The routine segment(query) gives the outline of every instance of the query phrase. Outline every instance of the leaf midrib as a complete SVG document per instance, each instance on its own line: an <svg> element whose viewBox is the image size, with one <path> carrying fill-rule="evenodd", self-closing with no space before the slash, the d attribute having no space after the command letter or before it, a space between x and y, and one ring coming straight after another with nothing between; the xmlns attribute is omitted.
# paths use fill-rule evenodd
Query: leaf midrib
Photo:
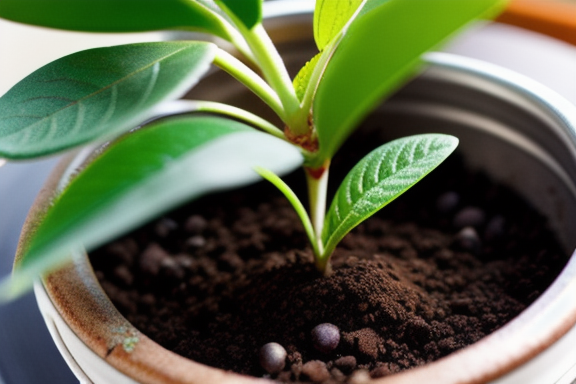
<svg viewBox="0 0 576 384"><path fill-rule="evenodd" d="M4 137L9 137L13 135L18 134L24 129L31 128L41 123L42 123L63 111L81 102L97 95L134 76L146 70L160 62L187 49L191 48L191 46L187 46L189 47L184 47L174 52L164 56L131 73L100 89L79 99L74 101L59 109L50 114L38 119L37 121L29 125L25 126L21 128L17 131L11 134ZM18 117L17 115L12 117Z"/></svg>
<svg viewBox="0 0 576 384"><path fill-rule="evenodd" d="M336 226L332 233L325 242L324 246L328 245L339 231L349 219L351 217L355 215L356 209L355 209L359 202L364 199L360 198L353 203L351 208L347 214L345 215L343 219L340 219L340 224ZM427 157L425 155L424 157L414 162L408 164L395 172L394 172L392 176L396 175L401 172L408 167L413 165L421 161ZM371 188L362 194L365 196L375 189L379 187L381 183L384 179L378 182ZM347 196L348 194L349 188L347 188ZM337 208L339 213L341 211ZM427 146L427 150L430 148ZM336 206L340 206L337 203ZM384 163L382 161L380 164ZM337 215L340 216L340 214Z"/></svg>

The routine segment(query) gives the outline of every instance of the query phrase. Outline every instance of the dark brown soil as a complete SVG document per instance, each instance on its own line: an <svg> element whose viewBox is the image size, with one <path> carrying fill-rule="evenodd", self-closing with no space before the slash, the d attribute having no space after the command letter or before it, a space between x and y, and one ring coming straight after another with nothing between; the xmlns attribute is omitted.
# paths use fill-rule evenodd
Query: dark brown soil
<svg viewBox="0 0 576 384"><path fill-rule="evenodd" d="M233 193L207 197L93 253L91 257L101 283L120 311L144 333L167 348L202 363L255 376L267 376L258 359L260 346L275 341L288 350L286 369L272 377L282 381L342 382L352 375L383 376L430 362L477 341L509 321L539 296L558 274L567 258L544 226L545 220L504 187L496 185L480 174L467 173L457 158L453 157L416 187L349 234L333 256L334 273L328 278L320 276L313 267L311 254L298 219L289 205L272 186L262 183ZM332 323L340 328L340 343L332 353L324 354L312 348L311 330L320 323ZM298 184L301 174L290 176Z"/></svg>

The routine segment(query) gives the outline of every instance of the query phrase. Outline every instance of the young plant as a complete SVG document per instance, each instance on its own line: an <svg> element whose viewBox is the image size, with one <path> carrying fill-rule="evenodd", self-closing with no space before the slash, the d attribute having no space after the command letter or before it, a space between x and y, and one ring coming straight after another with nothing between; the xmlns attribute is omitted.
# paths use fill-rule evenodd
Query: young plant
<svg viewBox="0 0 576 384"><path fill-rule="evenodd" d="M237 56L208 41L176 41L123 45L82 51L57 60L33 72L0 98L0 157L13 161L55 154L72 148L112 141L98 150L93 162L68 177L47 207L41 212L20 249L13 275L0 284L0 299L10 299L30 287L33 278L63 264L80 248L93 249L176 205L209 192L251 183L258 178L254 170L279 188L294 206L305 227L320 272L330 272L330 257L338 242L353 228L415 184L453 152L458 139L447 135L431 134L402 138L377 148L356 165L341 184L326 214L327 184L331 158L371 109L413 75L421 62L421 56L471 20L492 15L505 3L501 0L317 0L314 15L314 38L319 51L292 80L262 24L262 0L155 0L140 2L125 0L76 1L56 0L1 0L0 17L19 22L61 29L100 32L129 32L168 29L193 30L211 34L234 45ZM230 74L265 102L284 123L281 128L250 112L216 102L182 101L195 113L157 120L134 132L123 135L158 113L157 105L178 98L202 78L212 63ZM309 211L277 175L298 167L304 167L308 185Z"/></svg>

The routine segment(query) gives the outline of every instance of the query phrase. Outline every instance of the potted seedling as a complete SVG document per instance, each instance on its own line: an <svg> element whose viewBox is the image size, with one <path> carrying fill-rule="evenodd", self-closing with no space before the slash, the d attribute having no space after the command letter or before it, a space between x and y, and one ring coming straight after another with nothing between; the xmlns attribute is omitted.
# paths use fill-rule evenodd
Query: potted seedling
<svg viewBox="0 0 576 384"><path fill-rule="evenodd" d="M210 41L182 41L136 44L88 50L64 57L38 70L11 89L1 98L2 127L1 156L13 160L44 156L84 144L110 140L142 123L158 103L180 96L200 79L212 63L232 75L257 95L277 114L284 126L280 128L249 112L211 102L198 102L196 109L214 116L192 116L164 122L118 142L80 175L56 199L18 263L15 272L3 292L6 297L19 292L21 287L30 286L30 277L68 257L70 244L81 243L90 248L159 213L163 209L215 187L200 187L191 172L184 177L165 169L180 163L175 158L192 156L189 148L199 147L240 132L260 136L250 125L269 135L260 143L251 137L234 145L238 150L254 154L262 148L270 163L248 160L246 165L276 185L288 198L300 217L313 250L317 267L324 274L330 273L329 258L337 244L350 230L410 187L444 160L457 146L457 138L437 135L406 138L386 145L360 162L342 185L326 215L326 192L330 161L340 146L371 108L413 73L421 55L474 18L490 15L502 6L503 1L485 0L460 5L387 1L351 2L347 8L336 2L317 2L315 16L315 38L320 53L309 61L292 82L261 23L261 1L238 2L223 1L214 6L199 1L184 5L179 2L148 3L135 13L131 4L94 9L84 4L68 6L71 17L62 18L59 2L47 3L34 10L18 2L4 1L0 13L6 19L65 29L100 31L127 31L180 27L209 32L234 44L248 65ZM125 199L135 201L130 195L153 181L165 186L158 194L141 196L149 202L130 214L118 211L119 223L95 232L81 228L95 225L92 220L101 217L107 222L116 221L103 213ZM310 208L308 213L299 200L270 168L290 169L299 162L304 166L308 181ZM82 205L94 205L92 213L66 205L79 203L65 197L75 189L98 183L96 177L104 177L111 185L101 185L102 191L110 190L108 199L94 190L94 203L82 199ZM386 36L416 27L428 30L409 46ZM229 169L220 153L206 155L197 168L203 174L206 167L213 174L218 165ZM158 143L159 137L169 141L156 148L146 148L132 139ZM124 158L128 166L122 168L109 166ZM137 165L131 161L148 170L137 176ZM393 25L385 25L384 20L398 18ZM166 200L162 193L179 195ZM128 184L124 172L134 175ZM185 187L183 179L188 179L193 186ZM251 69L249 65L255 65L263 76ZM165 188L172 183L182 185L176 188ZM153 170L149 162L160 161ZM362 77L353 74L370 70Z"/></svg>
<svg viewBox="0 0 576 384"><path fill-rule="evenodd" d="M396 139L373 150L351 169L327 207L328 177L332 158L366 115L417 71L423 55L471 20L494 15L505 3L499 0L441 1L364 0L347 2L317 1L314 16L314 39L319 52L292 79L262 25L262 1L162 1L137 4L126 1L92 3L38 2L31 8L26 2L6 0L0 3L0 16L11 20L61 29L107 32L178 29L198 31L216 36L213 40L177 41L125 45L82 51L55 61L29 75L0 99L0 156L9 160L36 158L82 146L88 149L77 159L79 169L68 167L41 200L28 223L22 239L13 275L1 283L1 299L11 299L29 288L37 275L59 276L68 267L71 256L98 247L179 204L216 191L246 185L263 177L276 186L286 197L299 216L313 254L315 267L322 276L331 275L330 256L346 234L436 168L455 148L459 139L445 134L422 134ZM207 74L212 63L255 93L276 116L278 124L246 110L212 101L196 101L186 104L191 113L163 118L163 103L183 95ZM146 338L124 324L112 329L107 319L89 319L80 314L72 316L115 334L118 341L113 346L99 341L93 351L102 357L129 356L127 373L139 380L153 380L136 371L142 359ZM279 176L300 166L305 170L309 209ZM187 377L183 368L175 368L161 379L195 381L199 377ZM195 366L202 374L234 381L223 374ZM263 362L265 369L276 375L281 368L272 362ZM52 300L69 295L58 289L50 292ZM232 44L234 51L220 48L222 40ZM73 330L80 338L95 339L77 329ZM272 346L272 354L283 357L283 352Z"/></svg>

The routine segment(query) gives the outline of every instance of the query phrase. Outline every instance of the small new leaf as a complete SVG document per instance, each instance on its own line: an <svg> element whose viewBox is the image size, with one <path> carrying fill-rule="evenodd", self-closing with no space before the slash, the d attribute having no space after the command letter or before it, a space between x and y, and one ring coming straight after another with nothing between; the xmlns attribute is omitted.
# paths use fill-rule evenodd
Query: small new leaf
<svg viewBox="0 0 576 384"><path fill-rule="evenodd" d="M314 25L313 23L315 41L319 51L323 50L348 22L358 8L363 2L363 0L317 0L314 13Z"/></svg>
<svg viewBox="0 0 576 384"><path fill-rule="evenodd" d="M310 80L314 70L322 54L320 52L316 55L302 67L294 79L293 84L295 91L299 101L302 101L309 85Z"/></svg>
<svg viewBox="0 0 576 384"><path fill-rule="evenodd" d="M325 250L322 259L327 260L338 243L348 232L407 190L435 168L456 148L458 141L455 137L438 134L427 134L401 138L383 145L370 153L357 164L344 179L335 196L326 217L322 237Z"/></svg>
<svg viewBox="0 0 576 384"><path fill-rule="evenodd" d="M165 100L178 97L197 82L208 69L217 49L214 44L203 42L158 42L126 45L86 50L59 59L39 69L20 82L0 98L0 157L11 159L36 157L49 154L91 141L109 138L131 128L145 118L151 107Z"/></svg>

